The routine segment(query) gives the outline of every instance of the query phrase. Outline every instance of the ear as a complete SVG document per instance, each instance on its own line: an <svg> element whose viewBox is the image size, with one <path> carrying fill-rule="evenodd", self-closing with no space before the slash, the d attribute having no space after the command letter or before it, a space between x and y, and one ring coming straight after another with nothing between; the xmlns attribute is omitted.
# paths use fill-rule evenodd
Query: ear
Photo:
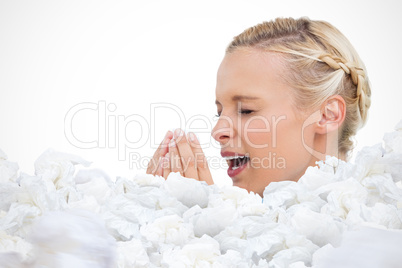
<svg viewBox="0 0 402 268"><path fill-rule="evenodd" d="M320 111L320 119L317 123L316 128L316 132L319 134L326 134L333 131L337 131L341 126L345 118L346 114L346 104L344 98L339 95L333 95L326 100L321 106Z"/></svg>

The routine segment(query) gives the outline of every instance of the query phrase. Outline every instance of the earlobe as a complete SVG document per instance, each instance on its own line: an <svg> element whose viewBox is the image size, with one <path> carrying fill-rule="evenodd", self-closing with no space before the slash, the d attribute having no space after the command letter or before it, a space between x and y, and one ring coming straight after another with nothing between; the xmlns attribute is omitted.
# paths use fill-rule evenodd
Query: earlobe
<svg viewBox="0 0 402 268"><path fill-rule="evenodd" d="M316 132L319 134L326 134L333 131L337 131L340 127L345 119L346 111L346 105L344 100L342 96L337 95L333 95L326 100L321 106L320 113L321 113L321 117L319 121L316 126Z"/></svg>

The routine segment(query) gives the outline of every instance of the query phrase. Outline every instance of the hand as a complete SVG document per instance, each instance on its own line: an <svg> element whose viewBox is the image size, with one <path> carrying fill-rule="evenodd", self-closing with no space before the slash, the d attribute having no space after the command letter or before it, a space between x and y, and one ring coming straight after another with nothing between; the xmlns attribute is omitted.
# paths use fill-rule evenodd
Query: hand
<svg viewBox="0 0 402 268"><path fill-rule="evenodd" d="M182 129L177 129L174 134L174 139L170 139L168 151L161 161L156 174L166 178L170 172L179 172L182 176L195 179L200 181L204 181L208 184L213 184L212 177L204 154L199 143L199 142L194 133L188 133L187 137Z"/></svg>
<svg viewBox="0 0 402 268"><path fill-rule="evenodd" d="M148 165L146 173L148 174L157 175L158 167L161 166L162 158L168 153L169 147L169 145L168 147L170 141L173 137L173 133L169 130L165 135L165 136L163 140L154 154L153 157L148 164Z"/></svg>

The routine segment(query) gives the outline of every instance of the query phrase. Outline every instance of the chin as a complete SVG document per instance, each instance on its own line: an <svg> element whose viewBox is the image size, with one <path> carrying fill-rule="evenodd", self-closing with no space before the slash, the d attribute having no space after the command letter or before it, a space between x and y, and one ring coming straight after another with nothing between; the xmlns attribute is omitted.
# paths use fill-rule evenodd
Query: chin
<svg viewBox="0 0 402 268"><path fill-rule="evenodd" d="M268 184L262 187L264 188L258 187L262 185L258 185L257 188L251 187L252 183L251 184L244 180L241 180L243 179L236 177L238 178L232 178L233 186L236 186L245 189L250 193L251 192L258 194L262 197L263 197L263 193L266 187L269 183L266 183Z"/></svg>
<svg viewBox="0 0 402 268"><path fill-rule="evenodd" d="M238 178L232 178L233 183L233 187L234 186L245 189L249 192L251 192L251 191L255 193L255 189L251 189L249 184L242 180Z"/></svg>
<svg viewBox="0 0 402 268"><path fill-rule="evenodd" d="M239 178L231 178L233 183L233 187L234 186L246 189L247 190L248 190L247 188L247 184L243 183L245 182Z"/></svg>

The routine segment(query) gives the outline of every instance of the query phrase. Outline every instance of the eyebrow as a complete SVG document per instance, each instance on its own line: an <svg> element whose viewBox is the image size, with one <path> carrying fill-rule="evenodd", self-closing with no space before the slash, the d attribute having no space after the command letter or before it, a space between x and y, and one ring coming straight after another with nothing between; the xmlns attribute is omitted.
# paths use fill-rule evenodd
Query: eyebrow
<svg viewBox="0 0 402 268"><path fill-rule="evenodd" d="M257 100L261 98L249 96L243 95L236 95L232 97L232 101L235 102L235 101L248 100ZM216 100L215 103L216 104L220 104L220 102Z"/></svg>

